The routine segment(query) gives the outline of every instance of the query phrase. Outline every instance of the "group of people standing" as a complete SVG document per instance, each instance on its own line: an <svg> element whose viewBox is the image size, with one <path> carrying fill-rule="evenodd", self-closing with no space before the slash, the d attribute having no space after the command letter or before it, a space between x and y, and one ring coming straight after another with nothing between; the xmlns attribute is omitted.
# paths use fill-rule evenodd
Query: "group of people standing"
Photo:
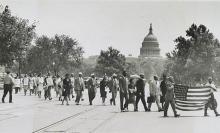
<svg viewBox="0 0 220 133"><path fill-rule="evenodd" d="M88 93L89 105L93 105L93 101L96 97L97 89L100 88L100 95L102 100L102 104L105 105L105 101L107 97L107 89L111 95L110 102L111 105L116 105L116 100L117 94L119 91L120 103L120 108L122 113L128 111L128 105L133 104L135 113L138 109L138 106L140 99L146 112L152 111L151 110L152 103L156 102L158 108L158 112L164 111L164 117L167 117L167 113L169 105L170 104L173 110L174 116L176 117L180 116L176 110L174 96L175 98L174 89L174 80L172 76L168 77L164 74L161 82L158 77L154 75L153 80L148 81L149 89L149 96L146 101L145 93L146 83L147 83L145 79L144 74L140 74L139 77L129 77L126 71L123 71L121 75L113 74L110 78L105 75L103 77L100 81L96 77L94 73L91 76L85 83L82 72L79 72L77 77L74 77L74 74L67 74L63 77L58 76L51 76L50 73L44 76L41 74L38 75L34 74L27 75L26 73L22 79L17 74L14 79L8 71L4 79L4 93L2 99L3 104L5 97L9 91L9 103L12 103L12 88L14 88L16 95L23 87L25 96L29 90L29 95L36 94L40 99L43 91L45 100L47 99L52 100L51 91L53 88L55 91L57 96L63 105L66 100L66 105L69 105L69 101L75 97L75 101L76 105L79 105L80 101L83 101L83 93L85 89L88 89ZM209 106L209 104L213 104L214 100L214 96L212 91L210 100L205 107L205 116L207 116L207 109ZM212 80L209 78L209 86L213 86ZM219 116L218 112L214 109L216 116ZM75 91L75 96L73 95Z"/></svg>

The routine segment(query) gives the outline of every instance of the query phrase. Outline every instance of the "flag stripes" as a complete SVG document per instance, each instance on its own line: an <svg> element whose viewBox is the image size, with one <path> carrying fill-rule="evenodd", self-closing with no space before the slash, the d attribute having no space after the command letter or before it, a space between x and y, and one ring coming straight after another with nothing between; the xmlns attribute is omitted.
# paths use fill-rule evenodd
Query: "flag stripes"
<svg viewBox="0 0 220 133"><path fill-rule="evenodd" d="M178 110L187 111L195 111L204 109L205 104L207 103L209 98L210 98L210 89L212 89L208 86L195 87L191 87L180 85L176 85L174 86L175 100L176 107Z"/></svg>

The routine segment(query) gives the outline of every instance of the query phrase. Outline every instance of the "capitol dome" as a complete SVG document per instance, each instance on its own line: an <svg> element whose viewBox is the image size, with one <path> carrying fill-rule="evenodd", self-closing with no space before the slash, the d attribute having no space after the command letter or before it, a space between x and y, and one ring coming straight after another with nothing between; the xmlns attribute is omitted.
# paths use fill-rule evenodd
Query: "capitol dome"
<svg viewBox="0 0 220 133"><path fill-rule="evenodd" d="M140 50L140 56L143 57L160 57L160 51L159 44L157 38L153 33L153 31L152 24L150 24L149 32L147 36L144 39L142 43L142 46Z"/></svg>
<svg viewBox="0 0 220 133"><path fill-rule="evenodd" d="M157 37L156 36L152 34L148 34L144 39L144 42L155 41L157 42Z"/></svg>

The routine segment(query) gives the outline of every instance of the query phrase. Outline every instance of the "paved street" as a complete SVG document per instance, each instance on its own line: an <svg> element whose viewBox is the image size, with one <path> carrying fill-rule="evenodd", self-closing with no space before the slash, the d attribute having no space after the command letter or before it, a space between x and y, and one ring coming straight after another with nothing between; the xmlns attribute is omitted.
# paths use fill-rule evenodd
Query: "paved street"
<svg viewBox="0 0 220 133"><path fill-rule="evenodd" d="M33 132L37 133L44 132L49 132L53 133L57 132L76 133L139 133L143 132L156 133L166 132L173 133L218 133L220 130L219 122L220 124L220 118L215 117L213 112L209 110L210 117L203 117L203 111L191 112L179 112L182 116L179 118L174 118L171 110L169 113L170 117L166 118L162 117L163 113L157 112L155 103L152 108L152 112L144 112L140 102L139 108L140 112L133 112L133 106L129 105L130 112L121 113L119 107L119 99L117 99L117 106L109 106L109 98L107 99L106 106L102 106L100 97L98 92L93 106L88 105L87 91L84 94L85 101L80 102L83 104L76 106L72 100L69 106L63 105L54 97L52 101L46 101L43 99L39 99L34 96L23 96L22 91L21 93L13 96L13 104L6 103L9 101L7 96L5 100L7 102L4 104L0 103L0 128L2 133L28 133ZM216 93L217 100L220 102L220 93ZM2 90L0 94L2 97Z"/></svg>

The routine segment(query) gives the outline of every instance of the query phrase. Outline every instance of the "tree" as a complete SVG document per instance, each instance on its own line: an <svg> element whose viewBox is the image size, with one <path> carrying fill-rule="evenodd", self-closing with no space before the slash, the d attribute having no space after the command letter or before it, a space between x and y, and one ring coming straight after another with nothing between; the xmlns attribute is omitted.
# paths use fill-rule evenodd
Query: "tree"
<svg viewBox="0 0 220 133"><path fill-rule="evenodd" d="M138 70L138 64L137 63L133 61L134 62L126 62L125 69L129 74L133 75L134 74L138 74L139 73Z"/></svg>
<svg viewBox="0 0 220 133"><path fill-rule="evenodd" d="M27 20L20 18L11 15L11 11L7 8L9 7L7 5L2 13L0 13L0 65L9 66L10 68L14 62L15 61L19 63L25 58L26 52L29 47L31 44L33 37L34 39L35 33L35 24L29 24L28 20Z"/></svg>
<svg viewBox="0 0 220 133"><path fill-rule="evenodd" d="M44 36L38 37L36 40L36 46L33 46L30 50L28 54L27 61L27 66L29 66L29 67L28 71L37 72L37 73L42 72L44 73L49 71L54 73L57 74L61 71L65 71L65 72L72 69L72 68L77 67L81 64L82 60L82 56L84 52L82 48L83 47L80 47L77 41L68 36L64 35L55 35L55 37L51 38Z"/></svg>
<svg viewBox="0 0 220 133"><path fill-rule="evenodd" d="M170 53L166 54L169 60L167 63L166 71L168 72L175 77L176 81L180 83L188 84L192 84L195 79L205 79L209 76L213 76L213 72L215 64L215 50L218 46L219 48L219 43L217 39L215 39L212 33L208 30L206 26L202 25L202 24L198 26L196 24L192 24L190 28L186 31L186 37L188 38L181 37L183 36L178 37L175 41L176 45L174 50Z"/></svg>
<svg viewBox="0 0 220 133"><path fill-rule="evenodd" d="M114 73L119 73L123 70L125 69L125 65L126 59L124 55L120 53L120 51L111 47L109 47L108 50L104 51L104 50L101 51L99 56L97 60L96 69L96 71L100 76L106 74L109 76L110 76Z"/></svg>

